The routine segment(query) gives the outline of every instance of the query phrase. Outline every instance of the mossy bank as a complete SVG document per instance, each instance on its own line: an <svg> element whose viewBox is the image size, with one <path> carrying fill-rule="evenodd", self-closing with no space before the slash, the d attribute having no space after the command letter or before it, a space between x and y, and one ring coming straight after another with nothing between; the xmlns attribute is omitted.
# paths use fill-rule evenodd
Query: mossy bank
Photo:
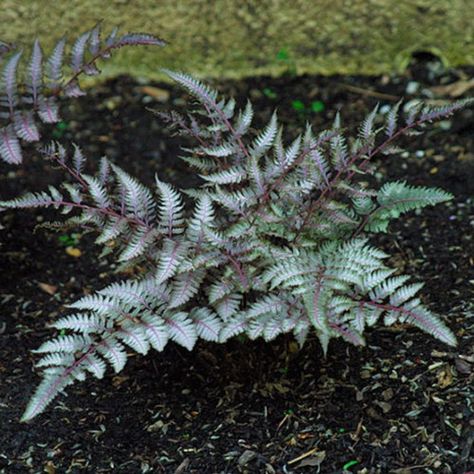
<svg viewBox="0 0 474 474"><path fill-rule="evenodd" d="M104 68L106 77L128 72L155 80L159 74L156 64L176 69L182 69L199 76L216 77L240 77L262 74L278 75L285 71L301 73L336 74L374 74L387 73L403 69L414 51L427 51L437 55L448 65L474 64L474 25L468 13L473 8L470 0L330 0L251 0L243 2L234 0L159 0L110 0L106 2L99 0L68 1L52 3L45 0L2 0L0 13L1 35L4 40L31 44L33 36L39 36L47 47L64 34L74 35L93 26L98 20L104 20L104 26L121 25L125 30L149 32L160 35L170 43L166 49L153 50L131 49L123 52L117 60Z"/></svg>

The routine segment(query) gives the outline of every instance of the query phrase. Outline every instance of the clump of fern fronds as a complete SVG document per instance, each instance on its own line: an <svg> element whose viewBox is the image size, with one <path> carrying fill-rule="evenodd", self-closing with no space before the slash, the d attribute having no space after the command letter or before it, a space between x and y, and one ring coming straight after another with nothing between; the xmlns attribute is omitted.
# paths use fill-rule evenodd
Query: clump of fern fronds
<svg viewBox="0 0 474 474"><path fill-rule="evenodd" d="M410 323L450 346L456 343L455 336L442 320L423 305L417 293L422 285L386 266L386 254L369 243L372 233L387 231L389 222L405 213L452 199L450 194L439 189L414 186L401 181L387 183L377 189L363 185L354 177L371 171L367 165L377 153L390 151L399 137L420 131L428 122L443 118L468 104L460 101L439 109L416 107L403 119L396 105L381 124L376 109L367 116L355 138L346 137L338 118L331 129L315 134L310 127L292 142L285 143L285 134L275 114L261 131L252 131L253 108L250 102L240 111L233 100L220 99L216 91L187 75L168 71L169 76L183 86L198 102L186 117L173 112L163 117L183 134L195 139L195 146L185 150L184 160L201 175L204 185L184 191L193 204L187 213L184 194L157 177L155 188L150 190L104 157L95 176L83 173L84 154L76 147L70 152L57 143L45 149L45 156L64 169L71 178L61 189L50 187L48 191L33 193L0 204L4 208L55 207L70 215L67 224L97 229L97 243L115 252L122 265L138 265L144 270L142 278L115 283L70 305L72 312L51 325L65 334L56 336L36 350L42 357L37 364L43 371L43 379L22 417L27 421L40 413L66 386L91 374L101 378L109 364L117 373L124 367L129 349L145 355L151 348L161 351L170 340L191 350L199 338L222 343L239 334L271 340L283 333L292 333L302 346L310 332L318 336L325 353L332 338L341 338L354 345L365 345L364 330L377 324Z"/></svg>
<svg viewBox="0 0 474 474"><path fill-rule="evenodd" d="M45 57L39 40L35 41L23 75L17 73L24 53L12 45L0 41L0 61L4 62L0 75L0 158L9 164L19 164L22 160L21 142L36 142L40 140L40 123L53 124L60 121L58 100L59 96L70 97L78 97L85 94L79 83L80 77L84 75L92 76L100 73L97 62L108 59L115 50L131 45L144 45L163 46L166 42L152 35L136 33L120 34L116 28L104 39L102 38L101 25L97 24L94 28L81 34L74 42L69 52L65 50L67 45L65 37L59 40L50 54Z"/></svg>

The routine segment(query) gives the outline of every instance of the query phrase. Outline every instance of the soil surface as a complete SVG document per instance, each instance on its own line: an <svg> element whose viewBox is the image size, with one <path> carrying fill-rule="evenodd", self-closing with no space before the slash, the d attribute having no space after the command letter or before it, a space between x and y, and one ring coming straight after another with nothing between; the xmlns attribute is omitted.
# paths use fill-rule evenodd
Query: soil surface
<svg viewBox="0 0 474 474"><path fill-rule="evenodd" d="M409 152L401 157L381 157L378 161L380 180L404 179L413 184L442 187L455 195L453 202L415 214L392 226L389 234L379 237L377 243L391 254L391 263L426 283L423 293L427 305L443 317L459 338L459 346L452 350L414 328L375 329L367 335L367 348L356 348L332 341L326 360L314 337L299 351L290 338L281 337L271 343L234 340L224 345L200 342L192 353L171 343L163 353L150 353L147 357L131 356L124 372L72 386L30 425L19 424L20 415L39 378L33 370L35 355L30 352L53 333L45 327L67 309L63 307L87 292L121 278L107 261L100 260L92 236L34 228L45 219L54 219L54 214L34 212L5 212L0 215L0 427L0 472L5 473L280 473L339 473L346 471L362 473L465 473L474 470L474 392L473 305L474 283L474 113L468 109L407 142ZM177 158L183 139L171 136L146 108L183 107L187 97L169 85L137 83L125 76L99 87L64 111L64 124L54 129L53 138L78 142L93 162L104 154L150 185L156 173L182 187L194 184L195 179ZM222 91L236 97L241 104L249 94L258 112L257 123L262 125L277 106L281 122L288 125L290 137L300 131L308 119L316 130L329 125L340 108L346 127L353 130L372 107L420 97L431 100L451 99L472 71L435 71L422 61L401 77L304 77L262 78L217 84ZM0 166L0 199L10 198L28 190L39 190L61 181L61 173L51 170L32 149L21 168Z"/></svg>

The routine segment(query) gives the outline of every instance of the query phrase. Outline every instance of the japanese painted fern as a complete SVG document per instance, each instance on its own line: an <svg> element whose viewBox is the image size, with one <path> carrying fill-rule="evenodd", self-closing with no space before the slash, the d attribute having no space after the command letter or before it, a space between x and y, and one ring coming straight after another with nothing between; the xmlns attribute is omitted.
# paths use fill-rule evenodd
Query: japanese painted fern
<svg viewBox="0 0 474 474"><path fill-rule="evenodd" d="M36 416L68 385L91 374L101 379L109 364L116 373L122 370L130 350L145 354L152 348L161 352L170 339L190 350L199 338L222 343L239 334L271 340L290 331L302 346L310 332L318 337L326 353L330 339L339 337L355 345L364 345L364 330L376 324L410 323L449 345L456 345L456 338L442 320L423 305L417 295L421 285L385 265L387 255L370 244L371 233L386 231L389 221L407 212L449 200L451 195L441 190L392 181L375 190L361 184L360 175L372 172L370 160L380 152L394 152L393 143L401 136L420 131L426 123L445 117L467 104L461 101L443 108L414 107L403 120L396 106L381 125L376 109L368 115L354 140L346 137L337 118L333 128L315 135L310 128L288 145L275 114L261 132L251 130L253 111L250 101L243 110L237 110L235 101L220 99L215 91L185 74L167 71L168 75L187 90L198 102L186 118L174 112L161 115L171 126L195 139L195 147L186 149L184 160L202 176L202 186L182 192L157 178L155 189L148 189L104 157L95 177L82 173L84 158L77 146L71 153L57 143L46 148L43 154L64 169L71 179L60 189L54 188L0 203L3 208L54 207L69 215L67 223L97 229L97 243L115 252L122 265L139 265L144 270L142 278L113 284L70 305L72 312L52 324L61 333L36 350L41 356L36 366L42 369L43 379L22 417L26 421Z"/></svg>

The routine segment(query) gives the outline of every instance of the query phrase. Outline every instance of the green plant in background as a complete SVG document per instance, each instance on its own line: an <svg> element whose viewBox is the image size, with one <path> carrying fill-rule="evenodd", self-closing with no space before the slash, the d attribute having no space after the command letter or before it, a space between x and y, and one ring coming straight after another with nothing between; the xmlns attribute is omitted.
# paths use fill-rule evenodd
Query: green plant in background
<svg viewBox="0 0 474 474"><path fill-rule="evenodd" d="M358 464L359 464L359 461L355 460L350 460L352 461L349 461L345 464L344 465L342 469L344 470L342 471L347 471L352 467L353 467Z"/></svg>
<svg viewBox="0 0 474 474"><path fill-rule="evenodd" d="M304 103L300 100L294 100L291 102L291 106L293 109L294 110L298 112L304 112L306 109L306 107Z"/></svg>
<svg viewBox="0 0 474 474"><path fill-rule="evenodd" d="M309 115L314 112L315 114L323 112L325 110L325 106L323 102L319 100L312 101L309 106L310 107L306 106L304 102L298 99L292 100L291 105L292 109L304 115Z"/></svg>
<svg viewBox="0 0 474 474"><path fill-rule="evenodd" d="M278 95L272 88L266 87L262 90L262 92L266 98L267 97L268 99L275 100L278 98Z"/></svg>
<svg viewBox="0 0 474 474"><path fill-rule="evenodd" d="M312 101L310 105L311 111L315 113L320 113L324 111L325 109L325 103L319 100L314 100L316 101Z"/></svg>
<svg viewBox="0 0 474 474"><path fill-rule="evenodd" d="M410 323L450 346L457 343L454 335L441 319L422 304L417 292L422 287L386 264L387 255L369 243L373 234L387 231L390 221L410 211L450 200L452 196L442 190L415 186L397 180L372 189L361 183L360 177L374 172L369 163L380 153L397 153L394 143L401 137L422 131L426 123L441 120L470 103L463 100L444 107L426 107L418 103L404 118L396 105L382 121L375 108L362 123L356 137L345 136L338 116L333 127L316 134L309 128L289 144L275 114L264 128L254 132L252 103L239 110L234 100L220 99L217 92L186 74L167 71L168 76L187 90L196 101L184 116L173 111L159 114L168 125L194 140L195 146L185 148L183 159L202 177L203 185L181 192L157 177L154 189L148 189L114 163L102 157L96 175L84 173L85 157L75 145L71 152L56 142L45 147L42 154L68 176L61 189L53 188L0 203L3 208L53 207L71 215L64 225L97 229L97 244L106 245L113 241L120 268L141 267L142 277L114 283L69 305L72 311L51 325L55 330L68 332L48 340L34 352L42 356L36 364L44 376L22 418L24 422L38 415L67 386L88 376L103 377L108 364L118 373L126 364L129 349L145 355L151 348L161 351L172 340L191 351L198 338L222 343L240 334L269 341L284 333L292 333L301 346L310 334L317 336L326 354L330 340L337 337L355 345L365 345L364 330L377 324Z"/></svg>
<svg viewBox="0 0 474 474"><path fill-rule="evenodd" d="M68 128L69 127L67 123L63 121L59 121L56 125L53 130L52 135L54 139L61 139Z"/></svg>
<svg viewBox="0 0 474 474"><path fill-rule="evenodd" d="M294 59L287 48L281 48L276 55L276 61L279 63L284 65L286 69L286 73L291 76L296 76L297 72L296 63Z"/></svg>
<svg viewBox="0 0 474 474"><path fill-rule="evenodd" d="M80 234L76 233L71 233L73 234L65 234L58 236L58 240L60 244L67 247L71 246L75 246L79 243L80 239Z"/></svg>

